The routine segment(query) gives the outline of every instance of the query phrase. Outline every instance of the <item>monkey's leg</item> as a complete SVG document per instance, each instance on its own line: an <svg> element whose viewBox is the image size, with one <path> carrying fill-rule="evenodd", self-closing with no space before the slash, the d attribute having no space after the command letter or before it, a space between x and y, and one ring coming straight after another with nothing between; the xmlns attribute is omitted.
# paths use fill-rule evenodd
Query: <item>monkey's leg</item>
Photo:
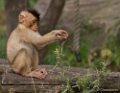
<svg viewBox="0 0 120 93"><path fill-rule="evenodd" d="M36 70L31 71L32 67L31 63L32 65L31 56L30 57L29 52L25 49L21 49L15 59L12 65L13 71L20 74L24 76L33 77L40 79L41 79L45 78L46 74L43 74L46 72L43 70L44 71L40 70L36 69Z"/></svg>
<svg viewBox="0 0 120 93"><path fill-rule="evenodd" d="M45 68L43 68L37 67L39 62L39 56L38 51L34 48L32 51L32 53L30 53L32 58L31 57L32 61L32 65L31 63L32 67L32 71L36 72L34 71L36 71L42 74L43 77L41 78L45 78L46 74L47 76L47 70L46 72Z"/></svg>

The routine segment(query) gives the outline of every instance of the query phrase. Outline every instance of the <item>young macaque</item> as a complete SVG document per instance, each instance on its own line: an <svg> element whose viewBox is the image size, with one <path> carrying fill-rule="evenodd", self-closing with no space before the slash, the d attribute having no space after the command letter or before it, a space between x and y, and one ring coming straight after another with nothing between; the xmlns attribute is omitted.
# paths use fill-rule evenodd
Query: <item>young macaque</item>
<svg viewBox="0 0 120 93"><path fill-rule="evenodd" d="M38 11L32 10L23 10L25 11L21 11L19 15L19 21L18 25L15 29L11 34L8 40L7 45L7 57L12 68L14 72L15 72L24 76L30 77L34 77L40 79L46 78L47 72L44 68L37 68L39 60L38 51L40 49L49 44L59 40L66 40L68 37L68 33L66 31L62 30L54 30L50 32L49 33L42 36L38 33L38 26L40 18L39 17L39 13L36 12Z"/></svg>

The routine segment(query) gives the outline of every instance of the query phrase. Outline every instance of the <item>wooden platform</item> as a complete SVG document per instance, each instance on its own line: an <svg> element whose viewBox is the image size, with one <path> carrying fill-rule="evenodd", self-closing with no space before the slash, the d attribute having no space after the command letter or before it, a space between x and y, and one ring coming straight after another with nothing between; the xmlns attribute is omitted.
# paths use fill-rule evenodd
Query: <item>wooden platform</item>
<svg viewBox="0 0 120 93"><path fill-rule="evenodd" d="M6 60L0 60L0 82L1 80L0 91L1 89L0 93L9 93L10 90L10 93L60 93L60 89L61 91L66 84L66 80L68 79L71 80L71 84L75 82L72 81L74 77L74 81L76 76L77 75L81 76L79 78L88 74L88 71L92 79L90 80L94 80L99 77L98 76L96 72L88 69L74 68L70 68L66 70L66 71L59 67L55 68L55 66L47 65L42 65L39 67L45 67L47 69L48 73L47 77L46 78L41 80L37 79L30 78L24 77L20 75L16 74L12 72L10 67ZM104 76L103 80L101 82L101 86L99 91L97 92L100 93L111 93L110 91L114 91L112 93L120 93L120 72L112 72L110 73L105 73ZM74 93L78 93L80 92L76 92Z"/></svg>

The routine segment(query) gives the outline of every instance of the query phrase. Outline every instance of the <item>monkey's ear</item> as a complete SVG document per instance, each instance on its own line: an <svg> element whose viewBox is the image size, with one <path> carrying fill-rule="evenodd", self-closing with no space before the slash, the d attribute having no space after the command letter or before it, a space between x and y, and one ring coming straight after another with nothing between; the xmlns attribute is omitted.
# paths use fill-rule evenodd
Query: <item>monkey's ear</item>
<svg viewBox="0 0 120 93"><path fill-rule="evenodd" d="M19 22L22 23L25 21L25 16L26 16L28 12L26 11L21 11L19 15Z"/></svg>
<svg viewBox="0 0 120 93"><path fill-rule="evenodd" d="M23 23L25 19L25 16L23 15L19 15L19 23Z"/></svg>

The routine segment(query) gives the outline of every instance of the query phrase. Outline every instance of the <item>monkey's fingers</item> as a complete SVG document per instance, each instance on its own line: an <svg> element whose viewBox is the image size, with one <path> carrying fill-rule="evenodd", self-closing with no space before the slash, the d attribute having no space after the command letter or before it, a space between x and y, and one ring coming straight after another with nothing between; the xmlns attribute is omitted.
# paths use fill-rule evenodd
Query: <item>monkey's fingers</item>
<svg viewBox="0 0 120 93"><path fill-rule="evenodd" d="M63 30L59 30L61 31L57 31L56 34L57 35L62 36L67 33Z"/></svg>
<svg viewBox="0 0 120 93"><path fill-rule="evenodd" d="M59 34L59 35L56 36L61 40L66 40L68 38L66 37L68 36L64 35Z"/></svg>
<svg viewBox="0 0 120 93"><path fill-rule="evenodd" d="M66 40L68 37L68 33L66 31L62 31L60 35L60 37L61 35L63 39L61 40Z"/></svg>
<svg viewBox="0 0 120 93"><path fill-rule="evenodd" d="M66 35L64 35L63 38L63 40L67 40L68 36Z"/></svg>

